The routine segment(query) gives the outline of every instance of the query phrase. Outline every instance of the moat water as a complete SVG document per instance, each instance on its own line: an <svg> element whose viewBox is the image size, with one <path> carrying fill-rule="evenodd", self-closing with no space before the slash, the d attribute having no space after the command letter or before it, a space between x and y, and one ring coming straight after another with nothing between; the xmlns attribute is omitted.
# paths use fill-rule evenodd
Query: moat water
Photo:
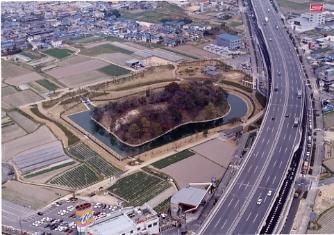
<svg viewBox="0 0 334 235"><path fill-rule="evenodd" d="M150 142L141 146L137 147L132 147L120 142L111 134L107 132L97 124L93 121L90 118L91 111L86 111L70 115L69 118L74 122L84 129L90 134L109 147L115 152L119 154L123 158L124 158L136 155L148 150L158 147L167 143L193 134L199 132L201 132L206 129L212 128L228 123L231 119L235 118L239 118L243 116L247 113L247 105L242 99L237 96L229 94L227 98L228 102L230 106L230 112L226 116L216 120L210 121L203 123L190 123L180 127Z"/></svg>

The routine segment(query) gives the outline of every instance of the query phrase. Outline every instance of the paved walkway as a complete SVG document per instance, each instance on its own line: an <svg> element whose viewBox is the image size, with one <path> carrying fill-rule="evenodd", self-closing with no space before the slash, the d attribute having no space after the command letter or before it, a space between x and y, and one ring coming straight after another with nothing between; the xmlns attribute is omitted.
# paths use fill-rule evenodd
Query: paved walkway
<svg viewBox="0 0 334 235"><path fill-rule="evenodd" d="M177 190L177 188L173 185L174 186L170 187L155 197L151 199L151 200L147 202L148 205L153 208L157 206L162 202L172 196Z"/></svg>

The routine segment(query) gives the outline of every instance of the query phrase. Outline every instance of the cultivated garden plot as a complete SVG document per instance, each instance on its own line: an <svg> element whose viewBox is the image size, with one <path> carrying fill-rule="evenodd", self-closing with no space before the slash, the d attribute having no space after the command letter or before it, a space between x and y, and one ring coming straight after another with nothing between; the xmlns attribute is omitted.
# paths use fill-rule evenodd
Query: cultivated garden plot
<svg viewBox="0 0 334 235"><path fill-rule="evenodd" d="M49 183L52 184L60 185L69 187L74 189L78 189L86 187L97 182L103 178L100 176L95 172L88 166L86 164L82 164L78 166L67 171L59 176L56 177L50 180Z"/></svg>
<svg viewBox="0 0 334 235"><path fill-rule="evenodd" d="M67 49L53 48L54 49L49 49L45 51L42 52L44 53L51 56L56 58L58 59L62 59L71 55L72 55L73 51Z"/></svg>
<svg viewBox="0 0 334 235"><path fill-rule="evenodd" d="M91 149L86 145L81 142L69 148L69 152L77 159L82 162L84 162L94 169L95 171L100 173L104 175L106 177L112 176L116 176L121 175L122 171L109 163L94 151Z"/></svg>
<svg viewBox="0 0 334 235"><path fill-rule="evenodd" d="M194 153L188 150L183 150L185 151L182 151L167 157L152 164L155 168L161 169L166 167L177 162L187 158L193 155L194 155Z"/></svg>
<svg viewBox="0 0 334 235"><path fill-rule="evenodd" d="M111 193L116 195L122 198L127 201L127 205L139 206L143 204L159 194L165 190L170 187L170 183L166 180L157 177L146 173L141 171L140 171L120 179L112 186L108 189Z"/></svg>

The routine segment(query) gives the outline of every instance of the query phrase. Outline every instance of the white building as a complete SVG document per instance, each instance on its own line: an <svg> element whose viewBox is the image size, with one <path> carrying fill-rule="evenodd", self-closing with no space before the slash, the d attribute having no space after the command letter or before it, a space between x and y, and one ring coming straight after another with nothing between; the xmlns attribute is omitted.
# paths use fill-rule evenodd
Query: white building
<svg viewBox="0 0 334 235"><path fill-rule="evenodd" d="M60 40L56 41L51 41L51 45L54 47L58 47L62 45L62 41Z"/></svg>
<svg viewBox="0 0 334 235"><path fill-rule="evenodd" d="M288 20L288 22L291 26L292 28L298 32L303 32L315 29L315 27L318 27L324 24L325 24L325 17L324 13L320 12L321 13L306 12L308 13L304 13L299 17Z"/></svg>
<svg viewBox="0 0 334 235"><path fill-rule="evenodd" d="M121 235L154 234L159 234L159 218L154 210L146 205L142 207L130 208L124 208L120 211L114 213L104 218L97 221L87 229L87 235Z"/></svg>

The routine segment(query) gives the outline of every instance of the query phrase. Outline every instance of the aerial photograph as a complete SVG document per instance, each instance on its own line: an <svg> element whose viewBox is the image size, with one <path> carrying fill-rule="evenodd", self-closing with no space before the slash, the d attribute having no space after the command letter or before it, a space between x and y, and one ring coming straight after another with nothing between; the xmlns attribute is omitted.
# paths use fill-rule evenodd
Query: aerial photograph
<svg viewBox="0 0 334 235"><path fill-rule="evenodd" d="M117 0L101 1L1 1L1 135L2 177L1 200L2 220L1 235L159 235L308 234L334 234L334 0L209 0L121 1Z"/></svg>

